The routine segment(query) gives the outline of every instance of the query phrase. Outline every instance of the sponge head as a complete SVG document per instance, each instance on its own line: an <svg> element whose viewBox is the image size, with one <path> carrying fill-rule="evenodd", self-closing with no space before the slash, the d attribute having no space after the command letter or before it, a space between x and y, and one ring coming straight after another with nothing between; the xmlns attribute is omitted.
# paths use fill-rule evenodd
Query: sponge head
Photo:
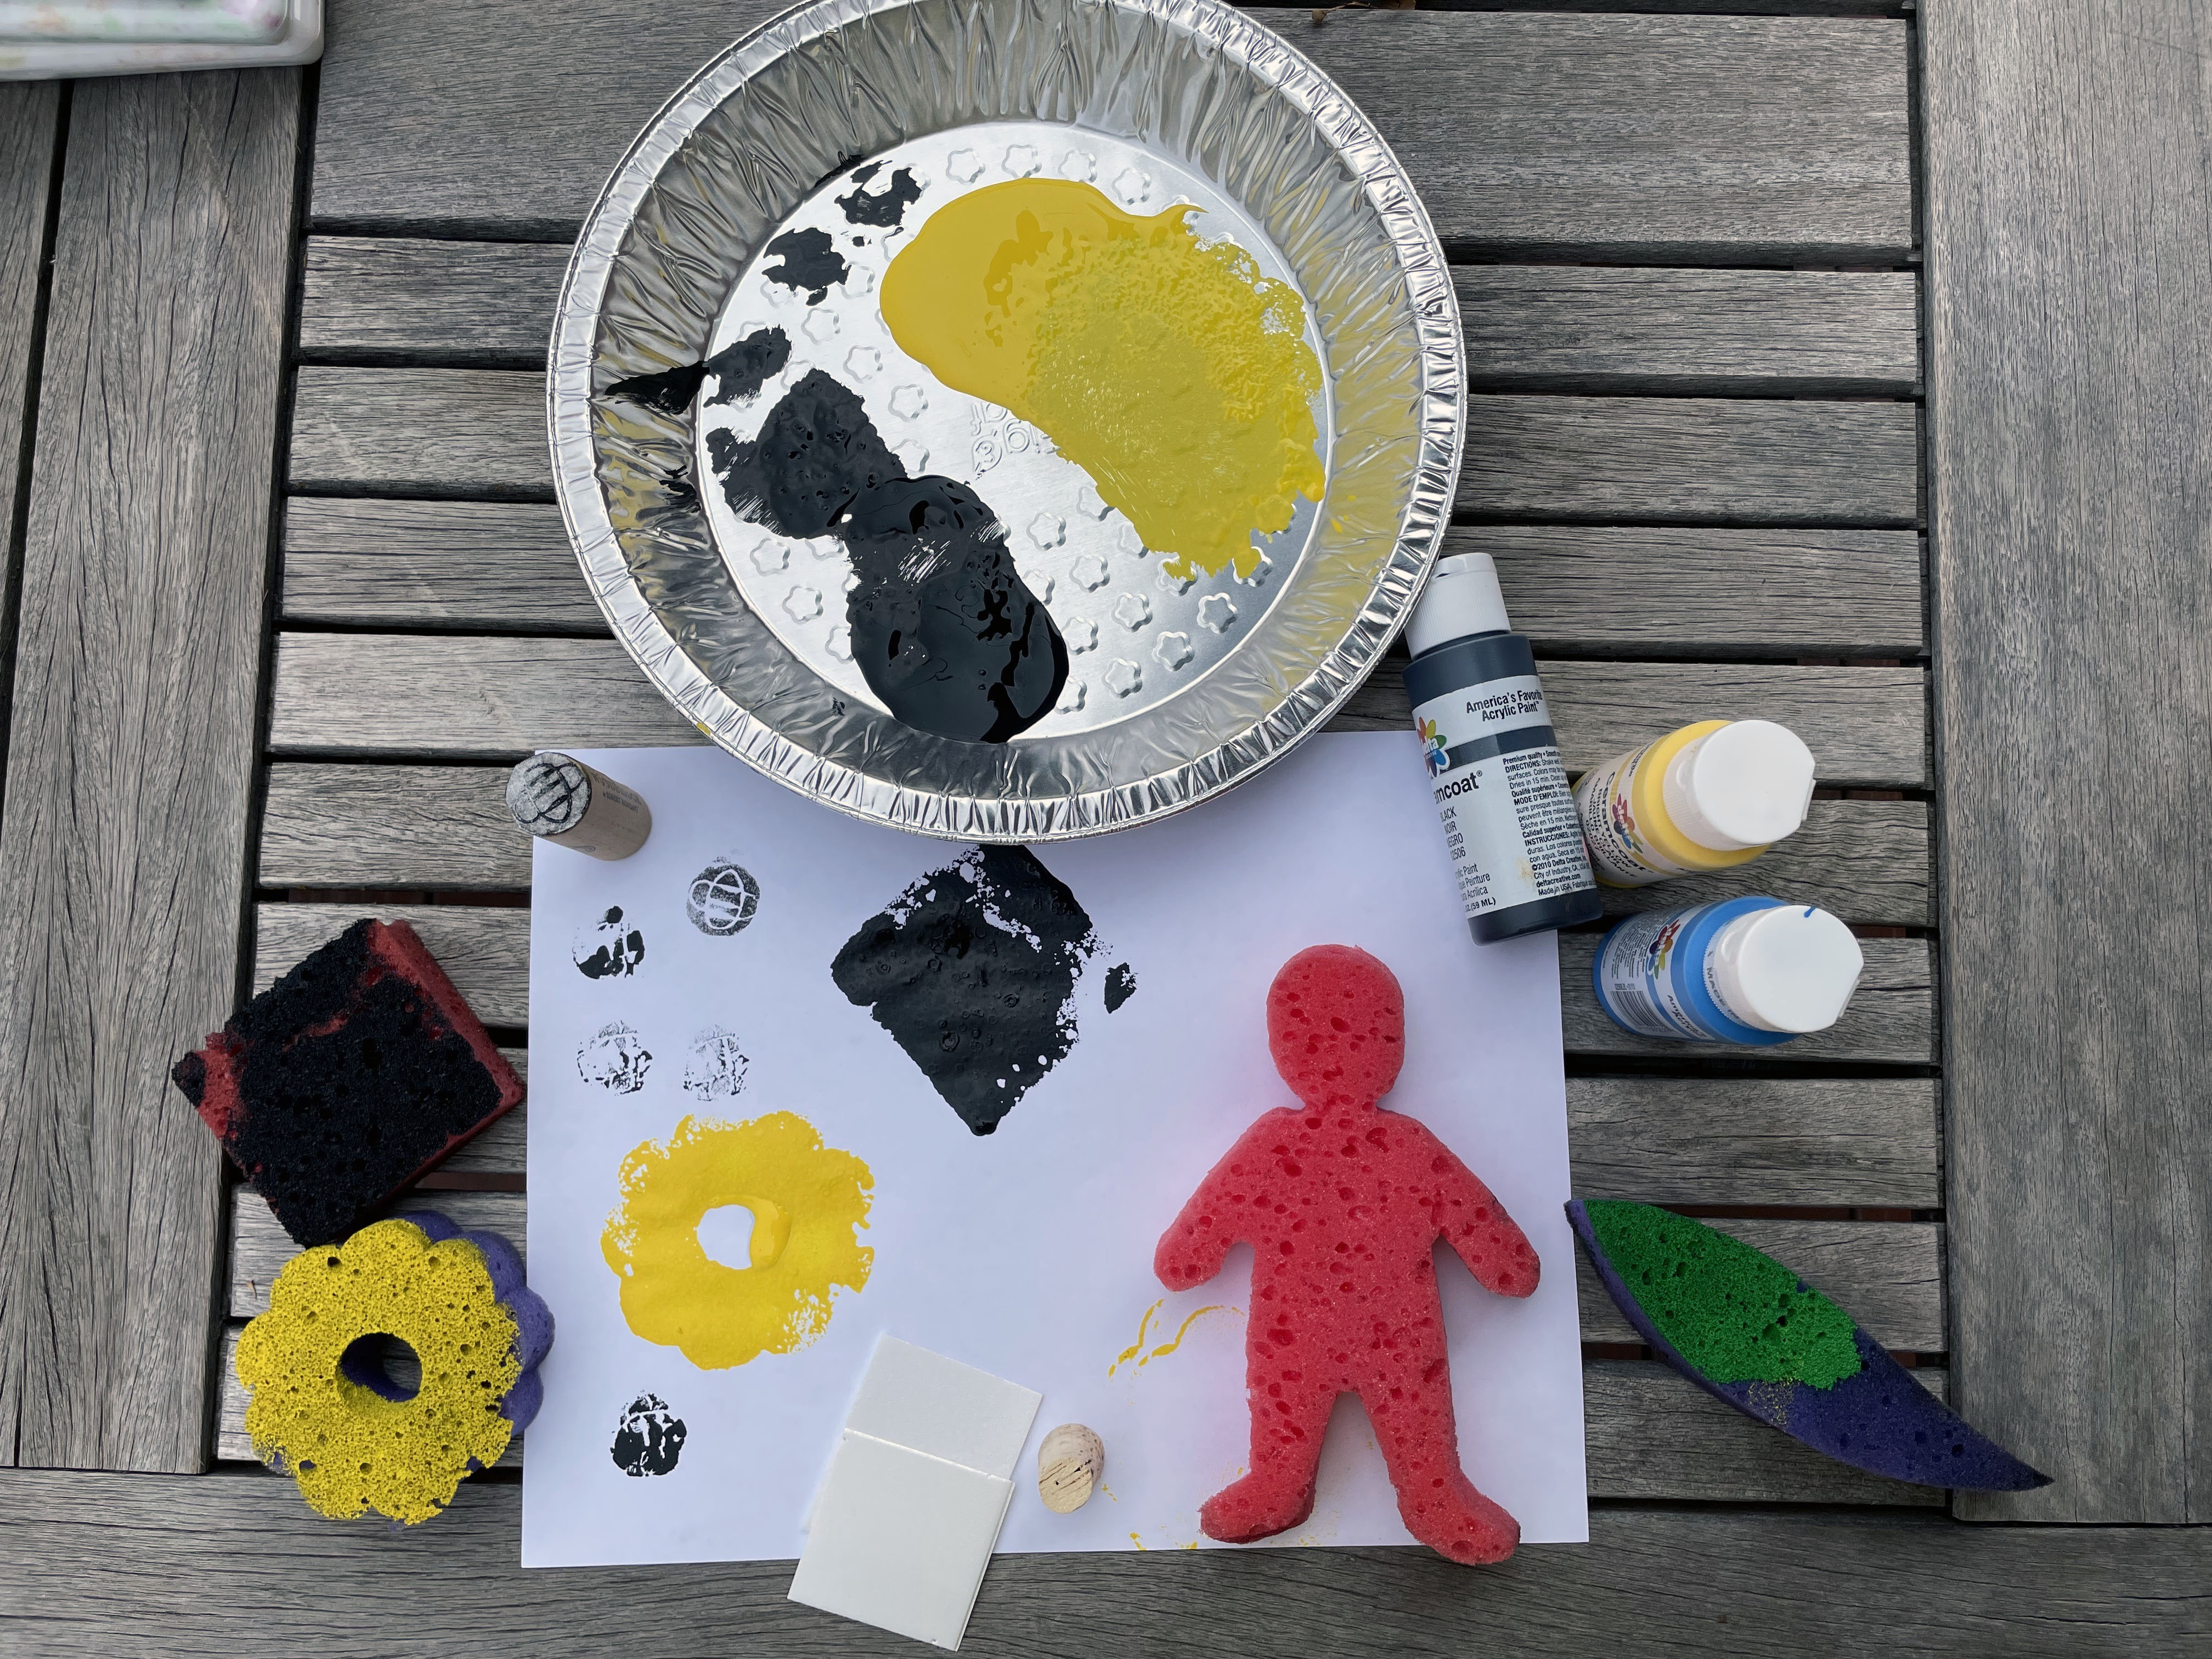
<svg viewBox="0 0 2212 1659"><path fill-rule="evenodd" d="M1270 1049L1279 1072L1295 1094L1310 1107L1372 1103L1392 1088L1402 1064L1404 1048L1403 996L1397 979L1380 960L1355 947L1331 944L1301 951L1278 972L1267 999Z"/></svg>

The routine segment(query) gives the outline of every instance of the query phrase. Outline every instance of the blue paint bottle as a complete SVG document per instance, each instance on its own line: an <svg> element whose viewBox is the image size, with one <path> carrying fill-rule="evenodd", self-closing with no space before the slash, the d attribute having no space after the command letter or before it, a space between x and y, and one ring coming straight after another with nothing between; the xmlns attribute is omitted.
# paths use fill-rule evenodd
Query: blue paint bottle
<svg viewBox="0 0 2212 1659"><path fill-rule="evenodd" d="M1595 920L1602 909L1528 641L1511 631L1490 556L1468 553L1441 559L1407 627L1412 659L1404 677L1470 932L1480 944Z"/></svg>
<svg viewBox="0 0 2212 1659"><path fill-rule="evenodd" d="M1681 909L1647 913L1626 919L1606 935L1593 967L1597 1001L1616 1024L1638 1036L1758 1047L1773 1046L1833 1025L1850 1001L1864 964L1858 942L1842 921L1815 907L1789 905L1770 896L1744 896Z"/></svg>

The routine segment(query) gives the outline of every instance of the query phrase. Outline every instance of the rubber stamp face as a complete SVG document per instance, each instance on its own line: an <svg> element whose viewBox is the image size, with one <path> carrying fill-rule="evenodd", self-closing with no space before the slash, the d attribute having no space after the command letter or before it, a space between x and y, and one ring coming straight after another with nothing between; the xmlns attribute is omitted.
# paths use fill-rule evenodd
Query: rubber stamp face
<svg viewBox="0 0 2212 1659"><path fill-rule="evenodd" d="M511 813L519 825L533 836L559 836L580 826L589 805L590 790L582 765L565 755L545 753L533 756L516 766L509 778L506 799Z"/></svg>

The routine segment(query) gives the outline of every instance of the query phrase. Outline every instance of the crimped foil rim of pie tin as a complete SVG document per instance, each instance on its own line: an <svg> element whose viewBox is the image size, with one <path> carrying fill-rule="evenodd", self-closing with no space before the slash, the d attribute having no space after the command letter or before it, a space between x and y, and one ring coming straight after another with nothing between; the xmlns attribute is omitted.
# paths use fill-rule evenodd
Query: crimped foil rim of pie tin
<svg viewBox="0 0 2212 1659"><path fill-rule="evenodd" d="M548 375L548 420L557 496L585 577L615 634L653 683L708 738L774 779L855 817L960 841L1042 842L1090 836L1167 816L1242 782L1327 721L1376 663L1411 611L1449 517L1463 438L1464 355L1450 276L1426 213L1388 145L1334 83L1273 30L1215 0L817 0L757 28L708 64L649 123L609 179L577 240L556 309ZM617 380L699 360L731 282L823 174L915 134L1007 118L1056 120L1142 143L1217 180L1277 240L1322 327L1338 413L1322 523L1251 637L1196 687L1121 723L1053 739L985 745L939 738L849 702L790 653L739 597L710 535L690 471L691 421L596 397Z"/></svg>

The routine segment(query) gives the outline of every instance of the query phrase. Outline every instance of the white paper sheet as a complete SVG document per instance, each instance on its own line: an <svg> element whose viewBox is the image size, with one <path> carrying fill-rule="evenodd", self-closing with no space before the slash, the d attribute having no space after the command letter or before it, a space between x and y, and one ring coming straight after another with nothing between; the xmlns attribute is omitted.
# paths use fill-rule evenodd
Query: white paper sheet
<svg viewBox="0 0 2212 1659"><path fill-rule="evenodd" d="M1169 1296L1152 1276L1154 1243L1203 1176L1261 1112L1293 1103L1266 1049L1264 993L1279 964L1309 944L1352 943L1389 963L1407 992L1407 1064L1385 1107L1419 1117L1490 1186L1537 1249L1543 1282L1525 1302L1486 1294L1448 1252L1438 1260L1463 1466L1476 1486L1519 1518L1527 1544L1587 1539L1582 1403L1555 945L1550 935L1480 948L1468 938L1413 734L1326 734L1230 796L1158 825L1034 851L1086 908L1103 942L1076 991L1079 1041L988 1138L973 1136L888 1034L832 983L830 963L859 926L962 848L859 824L794 795L712 749L576 752L647 797L655 827L641 854L609 864L541 845L534 866L531 995L529 1274L559 1322L525 1462L524 1565L791 1559L878 1336L887 1331L1044 1394L999 1547L1015 1552L1200 1547L1197 1507L1243 1469L1248 1440L1243 1360L1250 1252L1240 1245L1213 1283ZM695 1112L733 1121L794 1111L872 1170L872 1276L809 1347L712 1372L630 1332L600 1244L624 1155ZM1347 1399L1333 1419L1313 1518L1273 1544L1408 1543L1364 1414ZM1036 1443L1053 1425L1089 1424L1106 1445L1104 1489L1073 1516L1050 1514L1033 1490ZM610 1455L618 1419L643 1394L657 1395L688 1429L676 1468L658 1476L626 1475ZM758 914L739 933L712 938L685 917L692 878L730 854L757 879ZM734 1034L747 1060L743 1091L706 1109L682 1087L688 1049L709 1026ZM575 934L617 905L647 944L635 975L591 980L574 966ZM618 1094L580 1075L579 1045L617 1020L653 1056L640 1088ZM1103 1000L1109 968L1128 963L1136 993L1110 1014Z"/></svg>

